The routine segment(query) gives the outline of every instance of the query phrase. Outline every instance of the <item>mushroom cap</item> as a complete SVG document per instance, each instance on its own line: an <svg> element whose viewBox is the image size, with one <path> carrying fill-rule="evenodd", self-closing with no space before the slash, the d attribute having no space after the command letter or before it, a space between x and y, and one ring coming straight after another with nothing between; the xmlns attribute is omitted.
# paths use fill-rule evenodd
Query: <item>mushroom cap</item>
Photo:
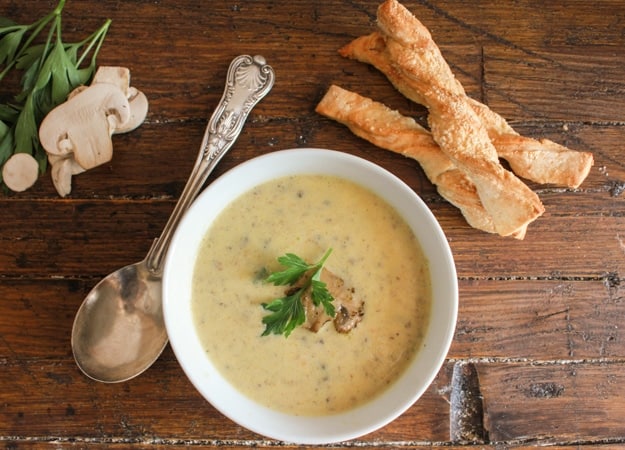
<svg viewBox="0 0 625 450"><path fill-rule="evenodd" d="M67 155L73 152L75 161L86 169L91 168L109 161L112 156L112 146L111 135L113 131L109 123L123 124L129 121L131 116L130 105L126 96L116 85L105 83L96 83L77 93L64 103L56 107L45 117L40 126L39 133L40 142L48 154L59 155Z"/></svg>
<svg viewBox="0 0 625 450"><path fill-rule="evenodd" d="M149 105L146 95L142 92L131 86L128 91L129 95L128 97L130 108L130 118L126 123L118 124L113 133L116 134L124 133L132 131L140 126L144 121L147 116Z"/></svg>

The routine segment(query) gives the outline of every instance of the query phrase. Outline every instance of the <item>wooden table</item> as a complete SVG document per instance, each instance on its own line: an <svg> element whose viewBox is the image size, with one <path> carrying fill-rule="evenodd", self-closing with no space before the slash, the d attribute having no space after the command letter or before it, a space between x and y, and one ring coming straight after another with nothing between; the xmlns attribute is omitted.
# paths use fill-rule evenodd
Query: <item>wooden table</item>
<svg viewBox="0 0 625 450"><path fill-rule="evenodd" d="M405 99L373 68L339 57L337 48L374 29L377 1L298 0L206 2L198 0L143 1L69 0L64 13L64 38L70 42L84 38L110 17L113 21L99 58L99 64L129 66L133 85L147 93L151 107L146 122L133 133L115 136L113 161L74 178L72 195L59 199L47 172L29 192L0 195L0 444L8 448L143 448L283 446L232 423L204 401L188 382L169 348L149 371L129 382L109 385L90 381L75 366L69 343L73 317L87 292L109 271L142 259L166 222L192 166L207 119L221 96L229 60L240 54L262 54L277 72L275 89L252 111L241 137L210 179L257 155L293 147L326 147L358 155L389 169L412 186L437 216L455 254L460 288L460 308L455 338L444 366L424 396L402 416L381 430L340 446L461 446L467 444L501 447L547 444L570 448L585 444L625 444L625 165L622 160L625 137L625 1L440 0L404 2L429 29L466 91L505 117L522 134L593 152L596 164L579 190L530 184L546 205L546 213L531 225L524 241L498 237L469 228L457 210L442 200L415 161L379 149L351 134L346 128L316 114L313 109L331 82L381 101L425 123L426 109ZM52 10L53 1L1 0L0 13L24 24Z"/></svg>

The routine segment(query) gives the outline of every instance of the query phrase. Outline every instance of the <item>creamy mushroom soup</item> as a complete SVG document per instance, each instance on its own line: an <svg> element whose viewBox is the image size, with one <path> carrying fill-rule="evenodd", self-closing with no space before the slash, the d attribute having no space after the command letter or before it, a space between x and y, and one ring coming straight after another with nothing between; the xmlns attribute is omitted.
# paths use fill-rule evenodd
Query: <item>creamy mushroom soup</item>
<svg viewBox="0 0 625 450"><path fill-rule="evenodd" d="M420 246L408 225L390 205L369 190L342 178L312 175L297 175L271 181L254 188L231 203L214 221L203 240L194 269L192 310L197 332L208 356L225 378L244 394L269 408L297 415L324 415L342 412L370 400L382 392L400 376L418 350L429 321L431 302L430 274ZM316 262L328 248L334 249L324 266L343 279L364 301L364 317L361 323L347 334L338 333L329 322L317 334L299 327L287 338L275 335L261 336L264 329L262 317L268 313L261 305L284 295L285 288L263 283L263 277L269 272L283 269L275 259L286 253L294 253L311 263Z"/></svg>

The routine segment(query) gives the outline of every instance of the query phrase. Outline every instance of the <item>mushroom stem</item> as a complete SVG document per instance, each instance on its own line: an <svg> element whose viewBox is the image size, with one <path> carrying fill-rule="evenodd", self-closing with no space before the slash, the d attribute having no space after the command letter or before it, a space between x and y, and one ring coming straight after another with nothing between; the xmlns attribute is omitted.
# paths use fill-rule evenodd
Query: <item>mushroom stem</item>
<svg viewBox="0 0 625 450"><path fill-rule="evenodd" d="M5 163L2 170L2 178L7 187L15 192L22 192L32 187L38 178L39 166L35 158L30 153L14 153Z"/></svg>

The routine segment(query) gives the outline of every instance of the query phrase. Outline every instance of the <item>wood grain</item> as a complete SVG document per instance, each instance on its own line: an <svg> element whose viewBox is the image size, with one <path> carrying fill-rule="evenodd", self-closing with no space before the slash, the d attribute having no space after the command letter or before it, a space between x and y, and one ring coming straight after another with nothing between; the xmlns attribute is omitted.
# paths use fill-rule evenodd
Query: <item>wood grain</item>
<svg viewBox="0 0 625 450"><path fill-rule="evenodd" d="M415 161L376 148L313 111L316 104L332 82L378 100L426 124L427 110L403 98L374 68L341 58L336 51L345 43L374 29L377 1L240 0L236 2L68 0L63 17L65 40L81 40L109 18L113 21L99 59L100 64L129 66L133 85L145 92L151 102L147 120L136 132L115 136L113 161L74 178L71 196L59 199L47 173L27 193L0 193L0 445L10 449L86 448L127 449L298 447L268 439L239 427L204 401L185 377L169 347L149 371L125 384L107 385L91 382L75 367L69 342L73 317L84 296L100 278L116 268L142 259L167 220L194 162L208 117L221 97L228 62L239 54L262 54L277 72L276 87L252 112L240 138L208 182L252 157L286 148L318 147L335 149L366 158L395 173L420 195L440 222L453 251L459 279L460 305L455 336L446 362L422 398L392 423L369 435L329 448L529 448L540 444L567 450L581 447L623 447L625 339L620 329L625 320L625 165L623 161L625 84L625 4L624 0L586 1L407 0L403 2L429 29L467 93L503 115L518 132L594 153L595 165L581 187L575 190L530 184L546 205L546 214L531 225L525 241L494 237L469 228L456 210L440 198ZM0 14L26 24L53 9L55 1L7 0L0 3ZM0 100L10 99L18 83L16 77L0 85Z"/></svg>

